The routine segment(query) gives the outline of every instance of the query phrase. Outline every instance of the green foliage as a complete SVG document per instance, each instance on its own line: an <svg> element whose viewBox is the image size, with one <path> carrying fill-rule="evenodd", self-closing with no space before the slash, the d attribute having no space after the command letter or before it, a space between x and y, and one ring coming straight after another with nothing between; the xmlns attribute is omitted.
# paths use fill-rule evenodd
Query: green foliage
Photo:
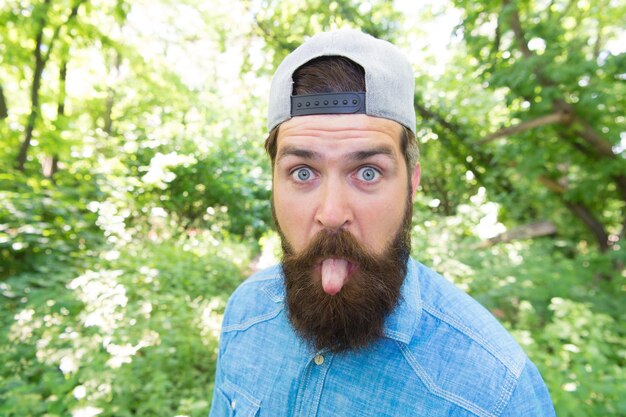
<svg viewBox="0 0 626 417"><path fill-rule="evenodd" d="M536 1L522 2L458 1L453 3L461 9L462 21L456 29L464 48L453 58L451 69L435 86L443 99L430 100L436 113L448 115L446 122L455 124L450 132L441 132L441 122L431 127L446 144L452 158L462 149L473 158L475 170L485 169L484 175L476 178L480 184L489 189L492 199L506 206L507 220L517 223L536 218L549 218L559 224L559 230L574 239L584 236L606 250L608 235L619 234L624 222L623 210L626 205L626 164L623 153L623 118L625 98L624 82L618 82L620 70L614 65L624 60L624 53L611 42L610 37L619 32L626 12L623 6L609 1L580 3L576 6L567 1L554 1L547 5ZM520 129L489 139L489 134L514 125ZM459 100L457 93L466 91L468 83L473 98ZM511 178L510 187L498 187L502 177ZM546 117L560 116L562 121L547 121ZM436 145L426 142L424 152L428 160L428 147ZM459 155L456 165L467 164ZM525 123L538 123L537 127L526 127Z"/></svg>
<svg viewBox="0 0 626 417"><path fill-rule="evenodd" d="M251 10L254 14L256 23L266 43L268 52L273 55L272 68L276 67L286 55L298 46L306 36L310 36L320 31L334 29L342 27L355 27L382 39L393 39L399 25L400 14L394 10L390 2L377 0L364 3L352 0L304 0L289 2L274 0L265 3L257 10Z"/></svg>
<svg viewBox="0 0 626 417"><path fill-rule="evenodd" d="M91 198L97 198L98 193L91 183L89 173L71 175L63 174L58 176L56 185L48 179L26 178L18 173L10 172L0 175L0 233L0 278L9 276L22 271L38 271L44 274L57 262L66 262L73 256L101 242L101 234L95 224L95 216L86 209L86 203ZM40 286L46 286L43 281Z"/></svg>
<svg viewBox="0 0 626 417"><path fill-rule="evenodd" d="M47 275L50 281L46 288L40 288L41 274L21 273L2 283L1 309L15 313L2 316L0 358L4 364L0 378L0 414L7 416L50 415L69 415L85 407L100 408L102 416L206 415L211 393L220 321L226 298L243 278L241 266L249 262L245 248L222 243L219 248L209 235L165 243L149 243L125 247L122 252L112 249L80 262L80 268L52 270Z"/></svg>
<svg viewBox="0 0 626 417"><path fill-rule="evenodd" d="M568 241L548 239L519 241L483 248L470 227L478 223L475 219L483 216L487 208L480 198L474 197L467 207L455 215L446 217L435 216L418 207L416 215L424 226L415 226L413 241L414 256L430 265L468 292L495 315L512 333L538 367L547 384L559 416L585 416L626 415L626 404L623 397L623 388L626 384L626 330L622 324L626 318L626 313L621 305L626 294L626 270L616 273L614 265L616 260L626 258L626 251L603 254L595 252L579 253ZM603 277L612 277L607 282Z"/></svg>
<svg viewBox="0 0 626 417"><path fill-rule="evenodd" d="M417 73L418 138L422 146L422 184L415 206L412 254L476 297L508 327L542 371L560 416L626 415L624 398L626 350L623 301L626 284L624 237L626 194L624 135L626 53L616 45L624 37L625 6L613 1L466 1L411 3L401 12L393 8L404 2L336 0L276 1L89 2L49 0L10 2L0 5L0 301L0 415L205 416L210 405L219 325L226 298L257 261L261 247L271 252L279 246L272 230L269 205L271 171L263 149L266 91L275 65L304 39L321 30L350 26L405 45ZM488 245L485 238L539 220L549 220L556 226L556 236ZM461 16L446 53L421 51L420 38L434 43L441 34L425 29L434 20L457 14ZM556 115L565 118L490 138L490 133ZM23 170L14 169L29 127L33 132ZM43 59L40 83L35 82L38 38Z"/></svg>

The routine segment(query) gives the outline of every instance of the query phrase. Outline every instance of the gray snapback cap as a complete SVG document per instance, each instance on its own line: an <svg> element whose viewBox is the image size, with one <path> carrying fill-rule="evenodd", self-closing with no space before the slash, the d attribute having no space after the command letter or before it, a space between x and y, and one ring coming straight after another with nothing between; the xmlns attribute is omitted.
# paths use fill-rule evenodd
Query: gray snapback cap
<svg viewBox="0 0 626 417"><path fill-rule="evenodd" d="M344 29L335 31L320 33L310 38L287 56L277 68L271 83L267 124L269 132L281 123L295 116L311 114L332 114L363 113L373 116L394 120L415 132L416 128L416 120L413 102L414 98L414 77L412 69L407 59L399 49L390 43L353 29ZM365 73L366 92L353 92L331 95L325 100L324 94L316 94L310 101L307 96L292 96L293 86L292 74L300 67L311 60L323 56L343 56L362 66Z"/></svg>

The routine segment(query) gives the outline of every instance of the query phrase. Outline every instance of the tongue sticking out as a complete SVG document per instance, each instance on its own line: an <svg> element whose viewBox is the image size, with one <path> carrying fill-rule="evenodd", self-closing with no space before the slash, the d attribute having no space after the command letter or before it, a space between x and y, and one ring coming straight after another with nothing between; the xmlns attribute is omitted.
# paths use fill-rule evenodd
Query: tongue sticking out
<svg viewBox="0 0 626 417"><path fill-rule="evenodd" d="M348 270L349 262L343 259L338 259L331 258L323 260L321 270L323 291L330 295L335 295L340 291L347 280L348 276Z"/></svg>

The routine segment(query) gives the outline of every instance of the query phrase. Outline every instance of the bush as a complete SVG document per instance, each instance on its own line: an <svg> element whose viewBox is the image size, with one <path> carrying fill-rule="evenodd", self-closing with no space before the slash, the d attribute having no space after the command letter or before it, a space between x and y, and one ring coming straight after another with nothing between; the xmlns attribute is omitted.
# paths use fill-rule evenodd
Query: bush
<svg viewBox="0 0 626 417"><path fill-rule="evenodd" d="M95 224L96 216L85 207L87 203L98 196L96 189L83 175L59 175L60 183L54 184L48 179L25 178L21 173L8 173L0 174L0 229L0 279L24 271L40 271L44 273L53 268L52 264L69 260L75 253L97 245L102 242L102 235Z"/></svg>
<svg viewBox="0 0 626 417"><path fill-rule="evenodd" d="M182 239L165 243L148 243L128 246L122 251L110 250L83 260L83 268L55 270L50 273L51 284L44 288L37 284L43 277L37 273L22 273L7 280L1 286L0 309L14 313L3 316L1 322L0 359L4 365L0 374L0 416L40 416L92 415L99 410L99 416L170 416L174 415L205 416L209 407L215 368L217 342L225 300L243 278L242 265L249 263L244 250L236 245L213 246L208 239Z"/></svg>
<svg viewBox="0 0 626 417"><path fill-rule="evenodd" d="M620 259L625 259L625 249L610 251L604 254L593 251L588 252L573 242L549 238L504 243L481 249L480 240L471 234L469 225L479 223L470 216L480 215L480 207L448 217L435 216L423 210L419 213L420 221L414 230L413 249L416 258L430 265L470 294L493 313L511 332L540 370L550 391L558 416L598 416L613 415L626 416L626 401L623 396L623 388L626 384L626 330L622 324L626 321L626 312L623 308L625 271L616 269Z"/></svg>

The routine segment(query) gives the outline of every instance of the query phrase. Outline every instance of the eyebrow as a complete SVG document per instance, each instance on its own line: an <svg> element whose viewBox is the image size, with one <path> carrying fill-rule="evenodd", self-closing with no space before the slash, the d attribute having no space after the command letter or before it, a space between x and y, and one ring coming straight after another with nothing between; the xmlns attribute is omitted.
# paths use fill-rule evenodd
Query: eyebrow
<svg viewBox="0 0 626 417"><path fill-rule="evenodd" d="M393 161L397 160L393 151L390 147L385 146L381 146L368 150L358 151L348 154L347 159L354 161L361 161L378 155L382 155L390 157Z"/></svg>
<svg viewBox="0 0 626 417"><path fill-rule="evenodd" d="M290 156L294 156L299 157L305 159L312 160L321 159L321 155L317 152L312 151L291 146L287 146L282 148L279 153L277 157L277 161L278 161L285 157Z"/></svg>
<svg viewBox="0 0 626 417"><path fill-rule="evenodd" d="M347 155L345 159L356 162L365 160L378 155L382 155L390 157L394 161L396 161L396 157L392 149L387 146L380 146L375 148L366 150L352 152ZM280 150L276 160L278 161L287 156L294 156L309 160L318 160L322 158L321 154L317 152L292 146L287 146Z"/></svg>

